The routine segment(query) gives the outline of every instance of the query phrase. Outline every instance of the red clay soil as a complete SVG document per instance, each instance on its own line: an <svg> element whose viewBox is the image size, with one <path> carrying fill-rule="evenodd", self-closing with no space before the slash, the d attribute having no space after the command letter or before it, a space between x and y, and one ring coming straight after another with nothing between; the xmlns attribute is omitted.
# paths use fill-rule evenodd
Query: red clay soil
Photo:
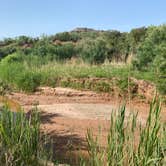
<svg viewBox="0 0 166 166"><path fill-rule="evenodd" d="M80 153L87 153L86 139L86 135L87 129L91 129L96 136L101 134L101 141L103 145L106 141L109 128L109 121L112 110L117 109L122 103L122 99L117 97L113 97L108 94L99 94L94 92L86 91L80 91L67 88L53 88L45 87L39 89L41 90L33 94L15 93L8 95L8 98L18 102L27 112L31 109L33 105L37 105L41 111L42 128L44 132L48 133L53 140L53 151L56 158L63 162L70 163L76 165ZM138 111L138 119L140 123L144 124L148 115L149 105L140 101L131 101L129 105L127 102L127 108L126 112L127 118L130 113L134 111ZM166 111L165 106L162 110L162 120L166 121Z"/></svg>

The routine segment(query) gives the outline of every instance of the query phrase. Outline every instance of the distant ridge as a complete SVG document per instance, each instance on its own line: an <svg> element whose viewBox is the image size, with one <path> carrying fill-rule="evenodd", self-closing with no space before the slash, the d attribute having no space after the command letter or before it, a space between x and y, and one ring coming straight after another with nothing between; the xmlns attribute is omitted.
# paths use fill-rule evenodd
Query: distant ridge
<svg viewBox="0 0 166 166"><path fill-rule="evenodd" d="M83 27L79 27L74 29L70 32L92 32L92 31L96 32L97 30L90 28Z"/></svg>

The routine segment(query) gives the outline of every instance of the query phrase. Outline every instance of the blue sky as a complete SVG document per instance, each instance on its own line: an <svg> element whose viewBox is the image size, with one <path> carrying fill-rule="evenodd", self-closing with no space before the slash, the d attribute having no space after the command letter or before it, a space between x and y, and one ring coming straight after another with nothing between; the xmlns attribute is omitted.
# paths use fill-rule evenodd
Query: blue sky
<svg viewBox="0 0 166 166"><path fill-rule="evenodd" d="M58 32L66 31L71 30L77 27L87 27L91 28L108 30L109 29L116 29L122 31L128 31L133 28L138 27L150 25L157 25L161 24L166 23L166 0L0 0L0 38L8 37L12 37L22 35L35 36L39 36L42 34L54 34Z"/></svg>

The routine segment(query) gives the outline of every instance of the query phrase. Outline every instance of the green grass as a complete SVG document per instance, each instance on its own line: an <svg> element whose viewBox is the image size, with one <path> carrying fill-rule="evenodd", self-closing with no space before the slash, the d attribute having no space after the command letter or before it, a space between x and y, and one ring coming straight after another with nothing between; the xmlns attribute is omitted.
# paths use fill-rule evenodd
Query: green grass
<svg viewBox="0 0 166 166"><path fill-rule="evenodd" d="M161 93L165 93L164 89L164 83L158 79L158 76L152 71L139 71L135 70L127 64L113 64L91 65L83 63L77 61L73 63L72 61L65 62L61 62L51 61L46 57L33 56L31 55L27 56L23 55L12 54L4 58L0 62L0 80L2 80L9 85L12 89L21 90L28 92L34 92L39 85L46 86L50 86L54 87L58 86L69 87L86 90L93 90L99 92L106 92L113 93L113 86L118 87L120 95L125 95L128 91L128 86L134 87L133 82L128 83L128 78L131 77L148 81L155 84L157 86ZM73 82L74 79L80 80L85 79L90 80L85 82L79 81ZM93 82L90 78L99 78L102 80ZM101 79L108 79L109 81L104 81Z"/></svg>
<svg viewBox="0 0 166 166"><path fill-rule="evenodd" d="M117 116L116 117L115 112L111 114L110 129L108 136L106 148L102 147L97 136L96 138L91 131L92 130L88 130L87 134L87 138L89 153L89 160L87 161L81 160L80 165L85 166L89 165L92 166L151 166L164 166L166 163L166 124L163 124L160 119L160 113L161 109L160 107L160 103L155 99L150 106L149 115L145 126L139 125L138 121L137 114L131 116L125 120L125 114L126 110L125 106L120 108Z"/></svg>
<svg viewBox="0 0 166 166"><path fill-rule="evenodd" d="M3 107L2 109L1 107L0 118L0 165L11 166L9 165L15 166L28 165L26 166L46 165L47 161L50 159L51 153L49 153L45 146L47 142L46 136L40 132L40 124L39 115L35 109L34 109L31 114L28 118L24 112L22 111L15 113L11 112L8 108L9 107Z"/></svg>
<svg viewBox="0 0 166 166"><path fill-rule="evenodd" d="M134 70L129 71L129 66L125 65L118 65L108 64L99 65L77 64L73 64L70 62L65 63L65 62L58 63L55 61L51 62L46 59L44 64L44 58L38 58L37 60L33 57L26 58L21 57L21 61L19 58L15 58L15 54L7 57L7 59L4 58L0 63L0 79L4 81L10 85L14 89L22 90L28 92L34 92L38 86L42 85L47 86L62 86L75 88L80 89L88 89L97 91L108 92L112 92L112 83L120 88L121 92L126 92L128 84L128 76L137 78L142 79L156 83L156 75L152 72L138 72ZM80 80L86 78L84 79L95 78L105 78L111 80L117 79L117 81L115 82L110 81L110 83L101 80L101 82L97 82L96 85L91 86L89 82L83 83L75 83L71 81L74 79Z"/></svg>

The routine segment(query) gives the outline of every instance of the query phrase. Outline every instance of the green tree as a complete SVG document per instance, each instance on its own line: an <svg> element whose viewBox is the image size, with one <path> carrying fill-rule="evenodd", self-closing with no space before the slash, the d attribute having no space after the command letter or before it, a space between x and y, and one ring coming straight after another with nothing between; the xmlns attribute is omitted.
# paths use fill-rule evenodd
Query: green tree
<svg viewBox="0 0 166 166"><path fill-rule="evenodd" d="M144 42L141 43L138 49L137 58L137 62L135 63L137 68L140 69L148 69L157 65L154 64L157 63L165 54L164 50L166 45L166 25L161 25L163 26L155 27L149 27L147 33L147 37L146 37Z"/></svg>
<svg viewBox="0 0 166 166"><path fill-rule="evenodd" d="M129 34L130 51L134 54L136 54L138 46L145 40L147 29L146 27L142 27L140 28L132 29L130 33Z"/></svg>
<svg viewBox="0 0 166 166"><path fill-rule="evenodd" d="M159 90L163 93L166 94L166 52L166 25L160 25L162 26L154 27L149 27L147 32L147 36L144 42L139 46L138 51L137 58L133 63L135 67L140 70L153 70L156 74L157 78L157 82Z"/></svg>
<svg viewBox="0 0 166 166"><path fill-rule="evenodd" d="M15 40L17 40L17 44L21 46L27 44L33 44L33 43L35 39L25 36L20 36Z"/></svg>
<svg viewBox="0 0 166 166"><path fill-rule="evenodd" d="M125 33L122 33L118 31L114 31L116 30L112 31L108 31L104 33L104 39L107 43L107 46L109 50L107 57L109 61L115 60L116 61L126 61L127 58L129 53L129 45L127 39L127 35L129 34Z"/></svg>
<svg viewBox="0 0 166 166"><path fill-rule="evenodd" d="M77 48L79 51L78 51L81 58L85 61L92 64L98 64L103 63L107 56L108 51L106 45L105 41L100 39L96 39L98 40L83 40L79 45Z"/></svg>
<svg viewBox="0 0 166 166"><path fill-rule="evenodd" d="M71 57L75 56L75 46L71 43L67 43L59 46L54 46L55 48L54 52L56 56L57 60L62 60L71 59Z"/></svg>
<svg viewBox="0 0 166 166"><path fill-rule="evenodd" d="M80 35L78 33L72 32L62 32L64 33L59 33L54 36L53 39L54 40L59 40L64 42L69 41L77 42L77 41L81 39Z"/></svg>

